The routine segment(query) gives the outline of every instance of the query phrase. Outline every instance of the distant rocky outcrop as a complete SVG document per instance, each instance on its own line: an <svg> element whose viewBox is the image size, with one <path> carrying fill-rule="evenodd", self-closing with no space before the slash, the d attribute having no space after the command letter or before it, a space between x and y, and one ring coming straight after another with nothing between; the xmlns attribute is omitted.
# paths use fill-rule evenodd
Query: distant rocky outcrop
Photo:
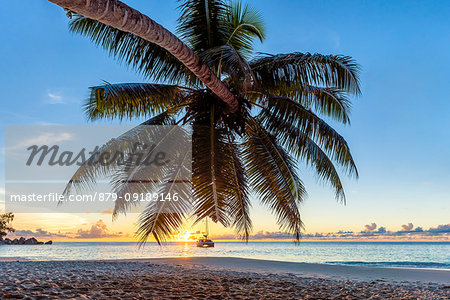
<svg viewBox="0 0 450 300"><path fill-rule="evenodd" d="M40 245L44 244L48 245L52 245L53 242L51 240L46 242L45 243L37 240L36 238L32 237L28 239L23 238L25 237L21 237L18 239L16 238L12 240L8 238L4 239L5 240L0 240L0 245Z"/></svg>

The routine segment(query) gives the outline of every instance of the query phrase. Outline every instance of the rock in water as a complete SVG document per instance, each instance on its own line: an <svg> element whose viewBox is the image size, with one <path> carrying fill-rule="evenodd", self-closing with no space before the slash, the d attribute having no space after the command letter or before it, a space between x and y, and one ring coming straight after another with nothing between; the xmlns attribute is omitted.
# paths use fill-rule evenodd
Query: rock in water
<svg viewBox="0 0 450 300"><path fill-rule="evenodd" d="M46 244L50 245L54 243L51 240L46 242L45 243L37 240L36 238L32 237L28 239L27 239L23 237L18 238L20 239L15 238L14 240L11 240L7 238L5 240L1 240L0 243L0 245L41 245Z"/></svg>
<svg viewBox="0 0 450 300"><path fill-rule="evenodd" d="M30 238L26 240L25 240L24 244L29 245L37 245L38 243L38 241L33 237L31 238Z"/></svg>

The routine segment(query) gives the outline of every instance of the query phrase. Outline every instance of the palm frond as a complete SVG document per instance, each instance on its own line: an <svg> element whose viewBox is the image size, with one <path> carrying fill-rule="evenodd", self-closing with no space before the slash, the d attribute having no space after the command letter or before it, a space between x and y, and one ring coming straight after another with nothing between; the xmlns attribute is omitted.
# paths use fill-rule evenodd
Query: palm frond
<svg viewBox="0 0 450 300"><path fill-rule="evenodd" d="M192 152L193 192L194 200L194 209L195 223L206 217L210 217L215 222L219 222L226 227L231 223L229 212L228 202L230 198L235 196L235 188L234 181L230 178L229 165L234 162L229 159L229 147L227 141L227 132L223 129L202 125L193 124Z"/></svg>
<svg viewBox="0 0 450 300"><path fill-rule="evenodd" d="M305 163L315 168L316 172L320 179L329 183L335 190L336 199L345 203L345 195L342 183L339 175L332 161L322 149L310 138L299 129L291 123L265 110L265 114L261 114L258 119L273 136L277 136L277 140L294 155L297 159L301 159L305 161Z"/></svg>
<svg viewBox="0 0 450 300"><path fill-rule="evenodd" d="M281 146L277 144L276 139L267 132L253 119L250 119L246 131L246 136L247 140L243 143L243 156L245 163L245 167L249 175L249 180L253 189L259 196L264 204L268 205L277 218L277 222L281 228L293 234L296 241L300 239L301 235L302 223L298 207L306 195L306 192L300 179L297 177L293 159L289 155Z"/></svg>
<svg viewBox="0 0 450 300"><path fill-rule="evenodd" d="M240 235L243 240L248 241L249 236L252 229L252 224L249 211L251 205L250 200L248 195L249 191L247 179L247 175L240 157L242 157L242 153L236 143L231 140L231 136L228 134L228 142L230 158L229 159L233 162L228 166L232 168L227 172L230 176L235 188L235 196L229 198L229 213L233 221L233 225L238 235Z"/></svg>
<svg viewBox="0 0 450 300"><path fill-rule="evenodd" d="M273 88L280 84L296 84L334 87L346 92L354 94L360 94L359 79L359 75L360 67L351 57L339 55L327 55L304 53L294 52L296 53L272 55L266 54L249 62L250 65L256 77L256 84L263 89L265 86Z"/></svg>
<svg viewBox="0 0 450 300"><path fill-rule="evenodd" d="M350 124L350 115L351 103L346 96L346 93L336 88L309 86L311 85L292 84L294 85L281 84L274 88L267 87L254 91L249 91L258 93L261 96L254 98L263 102L267 93L279 96L287 97L298 102L307 108L329 117L344 124Z"/></svg>
<svg viewBox="0 0 450 300"><path fill-rule="evenodd" d="M165 111L160 114L153 117L140 124L141 125L175 125L175 121L173 117L173 115L179 110L175 109L170 109Z"/></svg>
<svg viewBox="0 0 450 300"><path fill-rule="evenodd" d="M191 150L186 143L182 147L173 168L167 170L164 182L156 194L168 198L163 201L154 201L150 202L146 209L140 216L138 222L139 226L137 232L141 243L145 242L151 234L158 243L166 240L172 236L174 231L180 231L188 213L192 210L192 188L190 183L191 175Z"/></svg>
<svg viewBox="0 0 450 300"><path fill-rule="evenodd" d="M248 64L244 57L237 51L229 45L223 45L216 47L210 48L199 55L204 63L214 69L219 69L218 73L224 74L228 75L229 81L237 91L242 91L242 88L245 86L246 82L250 81L253 76L251 72L251 69Z"/></svg>
<svg viewBox="0 0 450 300"><path fill-rule="evenodd" d="M173 85L142 83L129 83L125 84L108 84L100 86L91 87L91 95L84 107L86 113L89 119L93 120L105 118L118 118L121 120L125 118L142 117L149 116L161 113L166 110L180 105L186 98L188 89Z"/></svg>
<svg viewBox="0 0 450 300"><path fill-rule="evenodd" d="M242 4L242 1L232 2L227 9L226 18L224 26L226 27L228 39L226 44L229 45L241 55L247 57L252 53L254 40L258 39L262 42L265 37L265 25L261 13L250 6Z"/></svg>
<svg viewBox="0 0 450 300"><path fill-rule="evenodd" d="M75 15L69 24L69 30L76 33L87 36L97 45L103 48L119 61L124 63L132 67L141 74L147 78L168 83L174 83L178 84L182 82L192 86L201 85L201 81L185 66L171 54L166 50L157 45L143 39L130 33L124 32L112 27L80 15Z"/></svg>
<svg viewBox="0 0 450 300"><path fill-rule="evenodd" d="M186 147L190 140L187 132L183 127L177 126L140 126L142 128L137 137L132 139L133 145L130 154L133 160L115 168L114 173L110 175L112 188L117 197L113 214L124 213L132 206L141 203L137 202L128 201L127 196L144 193L157 193L161 188L166 186L166 182L171 181L167 178L171 173L172 169L176 169L180 172L184 166L176 165L180 160L180 156L184 158L181 162L185 163L185 156L191 152ZM168 163L155 165L150 163L157 153L164 153L165 159ZM127 138L135 134L135 131L128 134ZM181 175L185 173L176 173ZM191 178L189 175L189 183ZM190 167L190 161L188 166Z"/></svg>
<svg viewBox="0 0 450 300"><path fill-rule="evenodd" d="M178 126L146 126L146 124L160 123L164 122L169 123L171 118L166 112L154 118L149 120L142 125L135 127L116 138L112 139L103 145L84 162L76 171L66 186L63 195L70 195L75 188L75 192L84 192L93 188L98 179L108 177L112 179L112 183L116 192L121 193L126 193L124 186L129 182L133 182L141 178L145 178L145 174L141 176L136 176L142 173L135 173L143 168L148 174L148 169L133 163L127 164L128 160L136 155L142 145L159 145L164 142L171 141L183 141L183 133ZM178 149L167 144L164 149ZM138 184L135 188L141 188ZM157 177L156 173L151 176ZM174 136L179 137L175 140ZM119 205L120 201L115 204Z"/></svg>
<svg viewBox="0 0 450 300"><path fill-rule="evenodd" d="M312 112L299 103L289 98L272 95L268 95L266 108L261 111L260 117L263 121L272 114L296 127L306 136L311 139L324 149L332 159L341 165L346 171L350 175L358 176L358 172L354 161L347 143L343 137L324 121Z"/></svg>
<svg viewBox="0 0 450 300"><path fill-rule="evenodd" d="M217 46L224 45L225 35L225 31L222 25L227 9L227 4L221 0L185 0L179 7L181 13L178 21L177 32L182 40L183 40L198 54L210 48Z"/></svg>

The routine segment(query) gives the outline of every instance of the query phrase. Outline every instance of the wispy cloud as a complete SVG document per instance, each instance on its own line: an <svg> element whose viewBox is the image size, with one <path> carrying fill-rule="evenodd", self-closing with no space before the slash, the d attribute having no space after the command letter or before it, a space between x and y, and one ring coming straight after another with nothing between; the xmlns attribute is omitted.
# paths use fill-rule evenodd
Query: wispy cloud
<svg viewBox="0 0 450 300"><path fill-rule="evenodd" d="M10 237L31 237L40 238L44 237L48 238L63 237L71 237L67 234L59 232L55 233L44 230L40 228L39 228L34 231L32 230L16 230L14 233L10 234Z"/></svg>
<svg viewBox="0 0 450 300"><path fill-rule="evenodd" d="M5 149L10 150L19 149L24 147L28 147L32 145L43 145L54 144L60 142L69 141L73 139L74 138L72 134L67 132L55 133L49 132L47 132L40 135L22 140L14 145L8 147Z"/></svg>
<svg viewBox="0 0 450 300"><path fill-rule="evenodd" d="M44 104L55 105L59 104L63 104L78 103L80 99L79 98L79 97L74 95L78 94L73 90L69 88L54 88L52 89L48 89L45 94L43 101Z"/></svg>
<svg viewBox="0 0 450 300"><path fill-rule="evenodd" d="M45 103L48 104L64 104L65 102L62 96L63 95L58 94L55 92L47 92L47 97Z"/></svg>
<svg viewBox="0 0 450 300"><path fill-rule="evenodd" d="M38 145L44 144L48 144L60 142L65 141L69 141L73 138L72 134L66 132L58 133L53 133L49 132L51 133L45 133L43 134L24 141L27 145L40 144Z"/></svg>

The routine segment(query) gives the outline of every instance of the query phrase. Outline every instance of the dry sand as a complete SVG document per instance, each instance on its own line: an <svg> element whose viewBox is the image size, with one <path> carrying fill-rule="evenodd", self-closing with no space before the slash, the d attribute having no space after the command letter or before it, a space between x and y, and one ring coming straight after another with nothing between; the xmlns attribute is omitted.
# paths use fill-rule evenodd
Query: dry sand
<svg viewBox="0 0 450 300"><path fill-rule="evenodd" d="M188 298L203 299L207 298L216 299L390 299L450 299L450 289L448 282L448 271L422 272L428 270L408 270L404 272L397 269L353 267L329 266L231 258L219 258L205 257L201 258L186 258L102 261L0 261L0 298L27 298L44 299L48 298L139 299L184 299ZM403 279L409 273L420 274L408 277L411 281Z"/></svg>

